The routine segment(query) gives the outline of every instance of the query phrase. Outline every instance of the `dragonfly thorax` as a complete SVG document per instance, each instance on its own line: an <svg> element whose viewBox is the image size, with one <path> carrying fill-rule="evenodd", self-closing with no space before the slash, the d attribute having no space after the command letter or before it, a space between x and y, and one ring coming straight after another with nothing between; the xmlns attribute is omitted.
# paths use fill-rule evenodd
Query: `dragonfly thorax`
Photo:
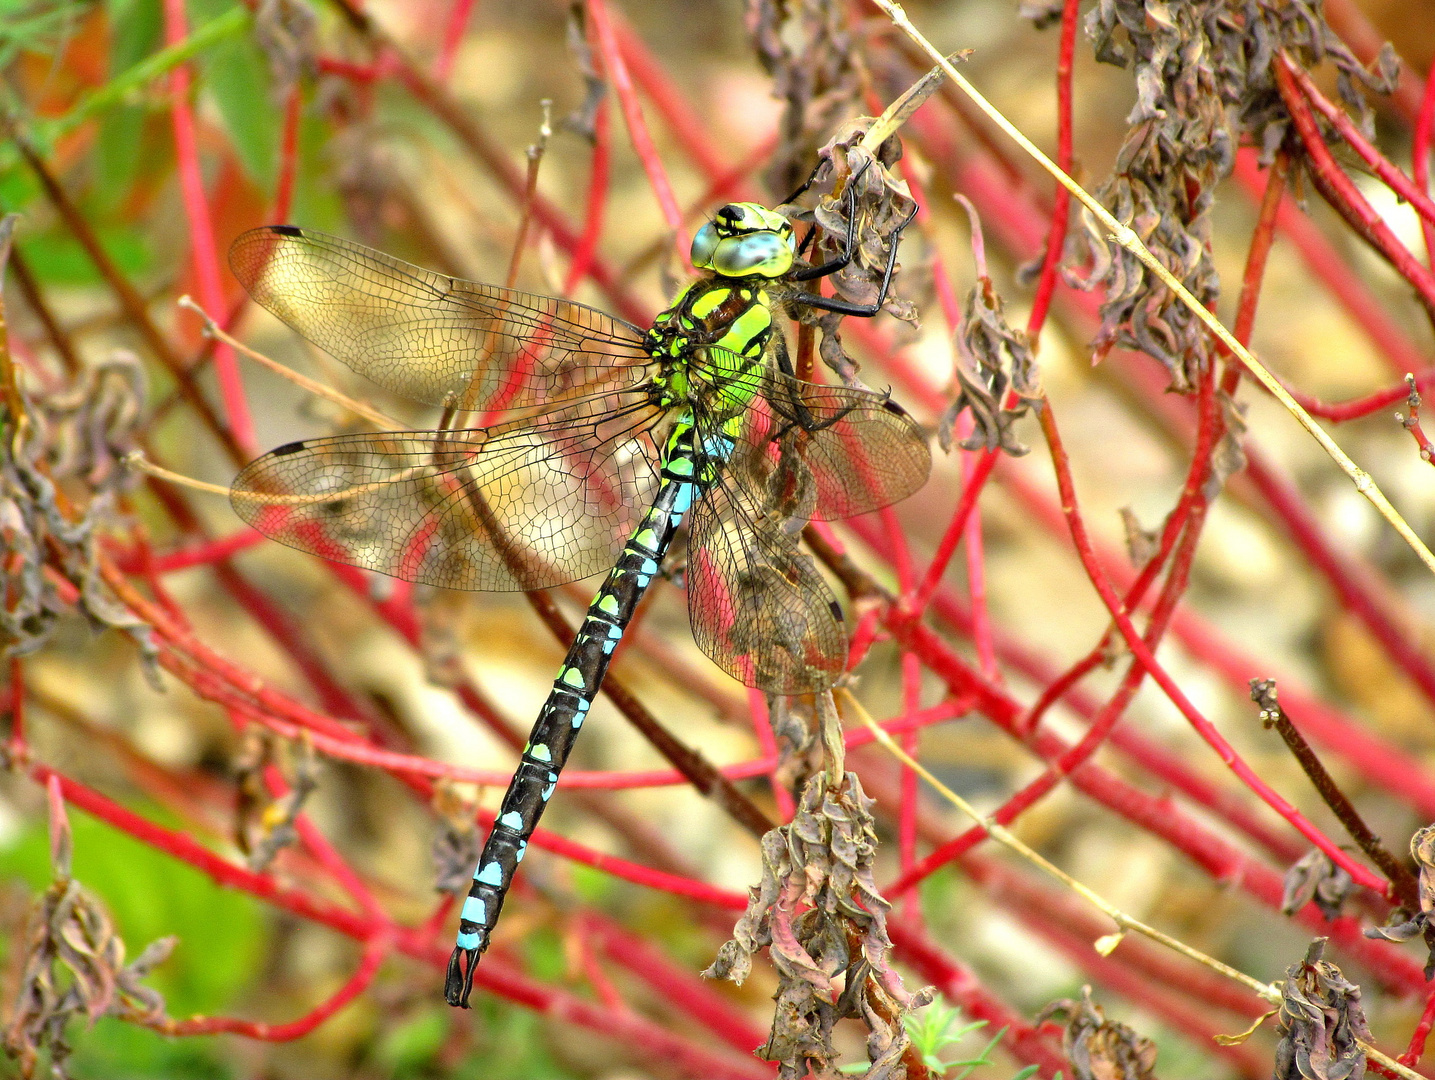
<svg viewBox="0 0 1435 1080"><path fill-rule="evenodd" d="M756 283L733 281L717 277L700 279L687 287L670 308L658 315L644 342L653 357L663 365L664 404L676 404L690 393L689 368L695 358L701 357L708 371L719 378L736 374L739 368L747 369L763 357L775 331L770 295Z"/></svg>

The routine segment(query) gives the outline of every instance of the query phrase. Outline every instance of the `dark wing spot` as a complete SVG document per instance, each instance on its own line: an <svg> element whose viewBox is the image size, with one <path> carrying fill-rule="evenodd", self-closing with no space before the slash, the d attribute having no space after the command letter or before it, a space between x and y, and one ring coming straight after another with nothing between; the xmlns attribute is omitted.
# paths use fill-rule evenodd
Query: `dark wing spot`
<svg viewBox="0 0 1435 1080"><path fill-rule="evenodd" d="M841 607L837 601L833 600L828 602L830 610L834 618L840 623L845 621L844 615Z"/></svg>
<svg viewBox="0 0 1435 1080"><path fill-rule="evenodd" d="M272 456L284 456L296 453L305 449L306 443L303 441L295 441L281 446L271 451Z"/></svg>
<svg viewBox="0 0 1435 1080"><path fill-rule="evenodd" d="M294 237L301 237L305 235L302 229L298 227L290 225L279 225L275 226L271 226L271 231L277 234Z"/></svg>
<svg viewBox="0 0 1435 1080"><path fill-rule="evenodd" d="M888 411L899 416L905 417L909 415L906 410L890 398L885 398L882 403L882 407Z"/></svg>

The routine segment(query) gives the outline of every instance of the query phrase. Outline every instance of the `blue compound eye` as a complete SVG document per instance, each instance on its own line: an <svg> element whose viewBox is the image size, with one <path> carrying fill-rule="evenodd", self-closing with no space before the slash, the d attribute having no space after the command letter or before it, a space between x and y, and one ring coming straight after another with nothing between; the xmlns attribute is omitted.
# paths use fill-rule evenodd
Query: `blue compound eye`
<svg viewBox="0 0 1435 1080"><path fill-rule="evenodd" d="M718 232L714 224L710 222L699 229L694 237L691 249L691 262L694 267L700 269L711 269L713 253L719 242Z"/></svg>
<svg viewBox="0 0 1435 1080"><path fill-rule="evenodd" d="M775 232L766 231L721 240L712 253L710 267L719 274L731 277L756 275L775 278L784 274L791 268L793 252L787 241Z"/></svg>

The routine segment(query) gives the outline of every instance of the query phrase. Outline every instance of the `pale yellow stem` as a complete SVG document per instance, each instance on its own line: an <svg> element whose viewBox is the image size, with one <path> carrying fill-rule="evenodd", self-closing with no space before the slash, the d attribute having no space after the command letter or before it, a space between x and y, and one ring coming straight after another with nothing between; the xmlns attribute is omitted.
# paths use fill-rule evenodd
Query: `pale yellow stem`
<svg viewBox="0 0 1435 1080"><path fill-rule="evenodd" d="M899 28L933 60L969 99L992 121L1062 185L1109 231L1109 237L1141 261L1211 332L1286 409L1305 428L1432 572L1435 572L1435 555L1404 521L1367 472L1360 468L1293 398L1255 356L1249 352L1201 302L1156 259L1131 228L1117 220L1099 201L1068 175L989 102L913 25L900 5L887 0L873 0Z"/></svg>

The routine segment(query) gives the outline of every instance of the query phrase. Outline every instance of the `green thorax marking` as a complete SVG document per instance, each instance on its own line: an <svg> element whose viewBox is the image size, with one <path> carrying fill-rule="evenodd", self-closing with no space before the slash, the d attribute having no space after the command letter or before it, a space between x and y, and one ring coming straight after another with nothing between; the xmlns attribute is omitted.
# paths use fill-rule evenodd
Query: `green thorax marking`
<svg viewBox="0 0 1435 1080"><path fill-rule="evenodd" d="M763 355L774 329L770 295L762 287L747 281L736 282L719 278L704 278L692 283L681 293L671 307L656 318L645 342L651 354L664 365L660 380L667 390L669 405L687 398L690 391L688 368L690 360L702 349L712 380L725 388L721 392L732 400L719 403L720 412L745 406L756 389L741 382L729 383L727 378L740 375L750 361Z"/></svg>

